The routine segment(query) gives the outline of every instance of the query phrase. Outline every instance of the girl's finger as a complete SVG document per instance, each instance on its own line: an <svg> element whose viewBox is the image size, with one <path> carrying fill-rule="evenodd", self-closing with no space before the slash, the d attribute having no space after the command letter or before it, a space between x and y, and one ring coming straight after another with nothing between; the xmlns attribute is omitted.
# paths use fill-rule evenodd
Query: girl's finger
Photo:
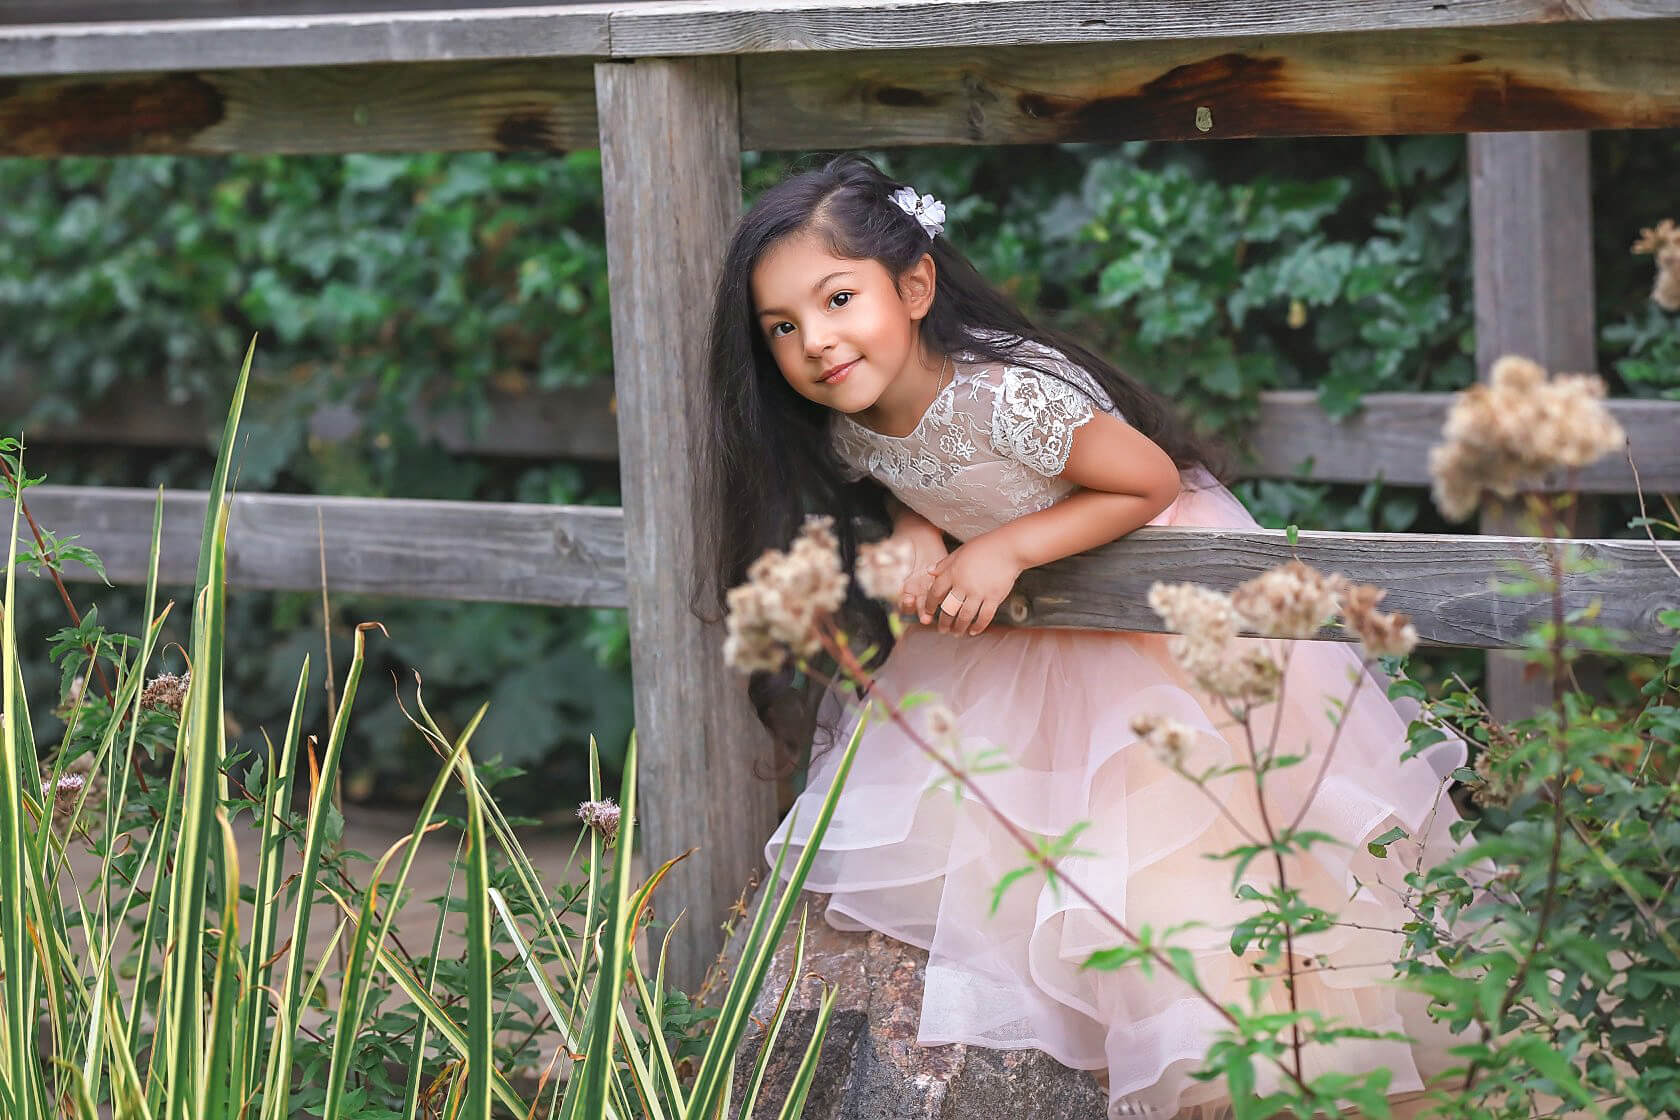
<svg viewBox="0 0 1680 1120"><path fill-rule="evenodd" d="M947 575L941 574L932 579L923 593L920 608L921 620L924 625L932 622L935 611L944 598L951 591L951 581Z"/></svg>
<svg viewBox="0 0 1680 1120"><path fill-rule="evenodd" d="M979 612L985 605L985 601L978 596L969 596L964 602L959 612L953 619L952 624L954 632L959 635L966 635L971 632L971 628Z"/></svg>
<svg viewBox="0 0 1680 1120"><path fill-rule="evenodd" d="M987 629L994 617L998 606L997 603L987 601L978 615L974 624L969 631L969 635L978 635Z"/></svg>
<svg viewBox="0 0 1680 1120"><path fill-rule="evenodd" d="M941 633L950 633L954 620L962 610L964 606L963 600L956 592L951 591L942 599L938 613L938 628Z"/></svg>

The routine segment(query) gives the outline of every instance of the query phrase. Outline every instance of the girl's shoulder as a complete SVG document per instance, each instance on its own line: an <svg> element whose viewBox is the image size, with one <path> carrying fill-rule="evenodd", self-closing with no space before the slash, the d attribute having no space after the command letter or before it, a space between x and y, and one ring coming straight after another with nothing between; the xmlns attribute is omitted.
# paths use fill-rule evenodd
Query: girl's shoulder
<svg viewBox="0 0 1680 1120"><path fill-rule="evenodd" d="M1097 409L1119 416L1111 397L1096 376L1055 347L1041 341L993 330L974 330L972 336L1005 356L1000 360L973 350L962 350L953 355L958 364L957 379L967 381L977 391L987 391L996 405L1017 411L1024 407L1066 403L1078 410L1076 398Z"/></svg>

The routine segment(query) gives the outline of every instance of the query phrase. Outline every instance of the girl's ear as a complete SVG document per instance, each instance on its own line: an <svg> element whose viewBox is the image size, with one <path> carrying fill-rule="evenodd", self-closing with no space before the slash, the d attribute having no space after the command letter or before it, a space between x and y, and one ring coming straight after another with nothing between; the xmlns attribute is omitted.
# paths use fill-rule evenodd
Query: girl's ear
<svg viewBox="0 0 1680 1120"><path fill-rule="evenodd" d="M935 292L937 280L935 264L931 254L926 253L901 276L899 287L912 320L919 320L925 317L931 307Z"/></svg>

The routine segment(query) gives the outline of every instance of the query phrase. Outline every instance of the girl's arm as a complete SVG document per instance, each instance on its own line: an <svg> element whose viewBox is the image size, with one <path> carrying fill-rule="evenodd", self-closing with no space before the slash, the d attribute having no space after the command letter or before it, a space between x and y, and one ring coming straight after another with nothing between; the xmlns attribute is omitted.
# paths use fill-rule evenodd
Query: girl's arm
<svg viewBox="0 0 1680 1120"><path fill-rule="evenodd" d="M1148 523L1176 499L1180 486L1179 472L1170 457L1142 433L1114 417L1100 411L1075 432L1067 463L1059 476L1082 488L1049 508L1019 518L967 542L934 566L932 582L919 604L922 623L929 624L937 611L940 631L975 635L985 630L1022 571L1113 541Z"/></svg>

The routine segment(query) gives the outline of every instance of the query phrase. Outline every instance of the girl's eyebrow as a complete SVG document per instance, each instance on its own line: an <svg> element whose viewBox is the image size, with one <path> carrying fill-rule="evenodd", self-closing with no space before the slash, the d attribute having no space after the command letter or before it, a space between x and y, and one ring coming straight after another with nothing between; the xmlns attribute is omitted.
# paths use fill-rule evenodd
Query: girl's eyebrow
<svg viewBox="0 0 1680 1120"><path fill-rule="evenodd" d="M840 270L824 276L815 283L811 289L812 293L819 291L827 284L836 278L853 275L851 270ZM761 317L772 315L786 314L780 308L761 308L757 314Z"/></svg>

